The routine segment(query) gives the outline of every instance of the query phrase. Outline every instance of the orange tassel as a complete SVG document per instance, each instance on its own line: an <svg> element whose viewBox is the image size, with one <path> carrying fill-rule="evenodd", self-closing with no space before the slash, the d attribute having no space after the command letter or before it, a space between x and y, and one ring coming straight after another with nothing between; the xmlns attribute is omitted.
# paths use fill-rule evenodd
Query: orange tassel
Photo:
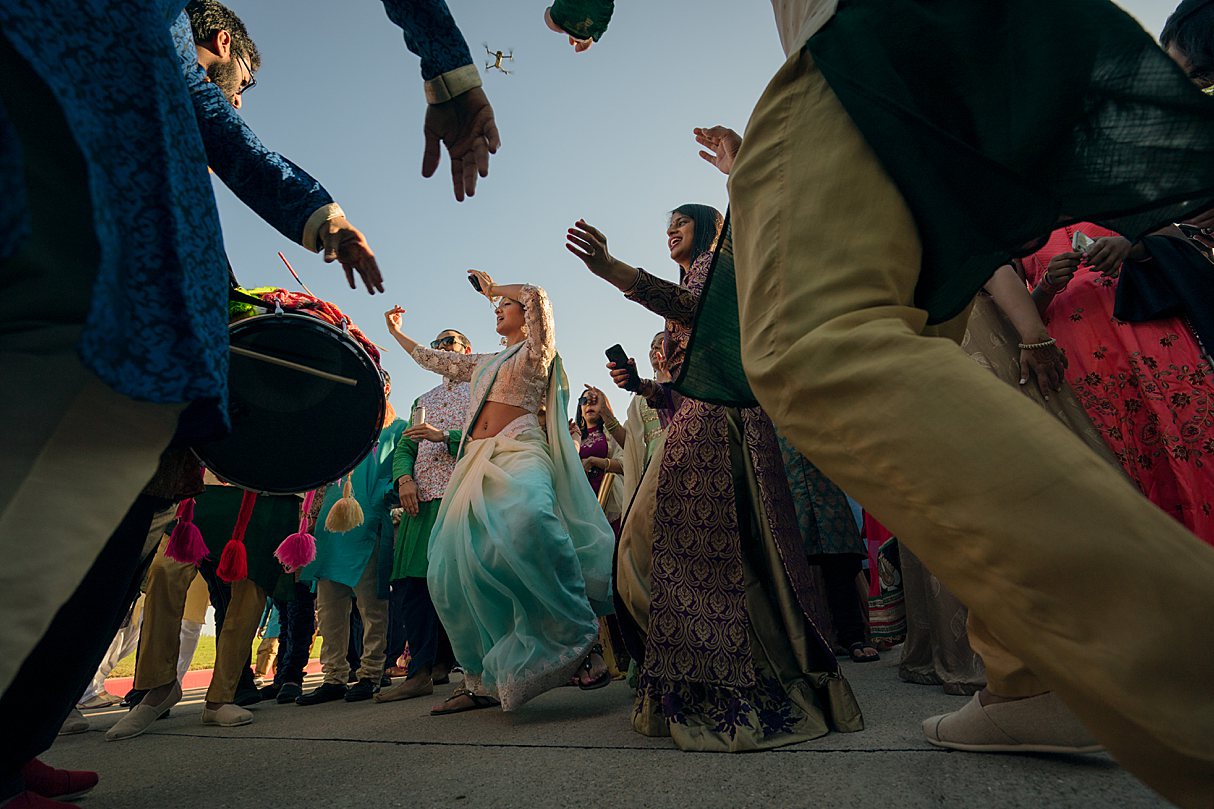
<svg viewBox="0 0 1214 809"><path fill-rule="evenodd" d="M362 508L352 494L352 473L346 477L343 489L343 495L330 509L325 521L325 529L332 533L343 533L348 532L363 524L365 518Z"/></svg>

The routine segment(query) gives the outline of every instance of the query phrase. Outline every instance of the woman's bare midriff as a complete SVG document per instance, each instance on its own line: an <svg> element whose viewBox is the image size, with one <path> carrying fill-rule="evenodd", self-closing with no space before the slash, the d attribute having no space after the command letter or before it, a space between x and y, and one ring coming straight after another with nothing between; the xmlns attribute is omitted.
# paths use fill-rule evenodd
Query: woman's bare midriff
<svg viewBox="0 0 1214 809"><path fill-rule="evenodd" d="M522 416L528 415L530 411L523 408L498 402L488 401L484 405L478 415L470 436L472 440L488 438L496 436L508 425L516 419Z"/></svg>

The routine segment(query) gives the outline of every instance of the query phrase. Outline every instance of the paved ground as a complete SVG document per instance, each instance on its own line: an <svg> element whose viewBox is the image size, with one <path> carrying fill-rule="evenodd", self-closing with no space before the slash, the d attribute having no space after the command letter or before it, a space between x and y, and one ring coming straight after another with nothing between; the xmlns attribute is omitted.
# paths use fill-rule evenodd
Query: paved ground
<svg viewBox="0 0 1214 809"><path fill-rule="evenodd" d="M224 807L358 809L386 807L491 807L621 809L639 807L1068 807L1158 807L1166 805L1105 756L977 755L936 750L921 740L920 719L954 709L965 701L934 688L901 683L896 676L896 651L877 664L843 664L863 706L868 726L863 733L841 734L771 752L739 755L681 753L666 740L642 738L628 728L631 691L621 682L594 693L562 688L542 696L514 715L485 711L431 718L426 712L451 689L442 686L436 697L391 704L337 702L309 708L263 702L250 726L223 731L200 725L201 691L193 690L153 731L133 740L108 743L101 734L121 715L121 708L91 712L92 732L61 739L45 758L55 765L97 769L103 774L100 786L80 803L87 809L135 807L220 809Z"/></svg>

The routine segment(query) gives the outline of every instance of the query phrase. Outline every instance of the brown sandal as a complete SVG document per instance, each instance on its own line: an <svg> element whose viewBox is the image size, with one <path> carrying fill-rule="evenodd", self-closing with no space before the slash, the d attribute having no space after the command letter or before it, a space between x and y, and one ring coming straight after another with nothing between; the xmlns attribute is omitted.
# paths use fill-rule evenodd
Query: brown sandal
<svg viewBox="0 0 1214 809"><path fill-rule="evenodd" d="M476 694L466 689L456 689L442 704L444 706L460 697L468 697L472 704L467 706L448 708L440 707L432 709L430 713L434 716L452 714L500 706L500 701L491 697Z"/></svg>
<svg viewBox="0 0 1214 809"><path fill-rule="evenodd" d="M612 679L610 671L605 668L599 677L588 683L583 683L578 677L578 687L582 690L596 690L605 687L611 683ZM579 670L588 673L592 670L591 656L597 654L603 660L603 648L601 644L596 643L591 647Z"/></svg>

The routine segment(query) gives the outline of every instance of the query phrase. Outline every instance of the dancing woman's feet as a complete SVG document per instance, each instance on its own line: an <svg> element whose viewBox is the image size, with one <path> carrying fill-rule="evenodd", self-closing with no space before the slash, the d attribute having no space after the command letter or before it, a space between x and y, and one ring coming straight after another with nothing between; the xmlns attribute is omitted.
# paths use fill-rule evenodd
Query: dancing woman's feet
<svg viewBox="0 0 1214 809"><path fill-rule="evenodd" d="M579 688L583 690L594 690L609 685L612 679L603 657L603 649L601 645L596 643L591 648L590 652L586 657L578 670L575 680Z"/></svg>

